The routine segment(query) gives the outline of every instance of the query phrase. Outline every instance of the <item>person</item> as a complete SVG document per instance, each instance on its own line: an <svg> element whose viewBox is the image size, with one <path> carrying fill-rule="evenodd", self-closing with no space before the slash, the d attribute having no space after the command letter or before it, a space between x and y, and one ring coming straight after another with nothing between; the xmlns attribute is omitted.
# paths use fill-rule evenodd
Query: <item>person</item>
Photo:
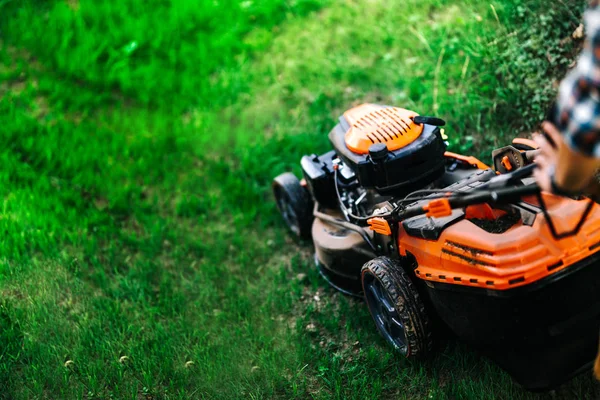
<svg viewBox="0 0 600 400"><path fill-rule="evenodd" d="M542 128L546 135L536 134L534 138L541 152L536 158L537 167L534 175L542 190L568 196L579 194L589 194L600 199L600 191L596 179L596 172L600 167L600 2L596 0L590 3L584 15L584 26L587 37L575 68L570 71L560 85L555 110L555 119L542 123Z"/></svg>
<svg viewBox="0 0 600 400"><path fill-rule="evenodd" d="M542 125L545 136L541 134L533 135L541 151L535 161L537 165L534 175L540 188L545 191L568 196L585 194L600 202L600 185L597 179L597 172L600 167L600 10L599 1L592 1L584 13L584 25L587 37L575 68L570 71L560 85L553 120L545 121ZM600 348L593 367L593 373L596 379L600 381Z"/></svg>

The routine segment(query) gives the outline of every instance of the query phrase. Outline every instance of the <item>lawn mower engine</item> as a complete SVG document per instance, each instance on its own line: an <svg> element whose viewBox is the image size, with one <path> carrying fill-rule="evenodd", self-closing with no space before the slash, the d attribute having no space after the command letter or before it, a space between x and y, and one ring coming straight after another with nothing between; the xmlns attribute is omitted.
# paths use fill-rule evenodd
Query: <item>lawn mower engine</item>
<svg viewBox="0 0 600 400"><path fill-rule="evenodd" d="M439 126L445 124L441 119L420 117L414 112L395 107L367 104L349 110L340 117L339 122L329 134L329 139L334 149L326 154L305 156L301 159L304 181L312 197L318 205L316 212L322 217L315 220L306 236L312 236L316 251L315 257L321 273L332 285L343 292L356 295L361 293L360 271L363 265L378 254L388 253L397 254L397 248L389 236L368 237L368 233L351 225L343 226L326 222L330 217L354 220L365 219L374 213L389 211L392 206L390 200L403 197L416 190L429 188L445 174L447 160L445 154L446 145Z"/></svg>
<svg viewBox="0 0 600 400"><path fill-rule="evenodd" d="M530 140L518 139L492 153L493 168L474 158L447 152L442 120L396 107L366 104L346 111L328 136L334 150L321 155L304 156L301 160L302 181L289 172L274 178L273 189L278 207L289 228L298 236L312 240L315 248L315 262L321 274L332 286L345 293L364 298L379 332L403 357L414 358L432 354L437 333L433 327L442 325L459 339L472 345L500 365L519 383L529 390L546 390L589 368L597 352L600 319L600 206L587 197L567 198L540 191L532 176L537 145Z"/></svg>

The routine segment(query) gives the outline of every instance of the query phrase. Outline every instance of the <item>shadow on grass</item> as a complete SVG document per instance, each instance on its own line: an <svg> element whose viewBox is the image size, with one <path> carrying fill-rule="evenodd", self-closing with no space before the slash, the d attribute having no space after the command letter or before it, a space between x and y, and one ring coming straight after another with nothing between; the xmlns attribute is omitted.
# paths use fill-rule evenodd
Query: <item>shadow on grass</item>
<svg viewBox="0 0 600 400"><path fill-rule="evenodd" d="M497 365L467 345L449 335L441 335L436 354L430 359L419 361L409 361L393 351L376 330L365 303L360 299L343 295L328 287L315 269L311 268L298 311L297 338L300 357L306 365L305 378L301 380L305 391L317 398L372 398L497 399L511 398L526 399L571 399L598 398L600 394L600 385L594 381L591 373L584 373L551 391L536 393L525 390Z"/></svg>

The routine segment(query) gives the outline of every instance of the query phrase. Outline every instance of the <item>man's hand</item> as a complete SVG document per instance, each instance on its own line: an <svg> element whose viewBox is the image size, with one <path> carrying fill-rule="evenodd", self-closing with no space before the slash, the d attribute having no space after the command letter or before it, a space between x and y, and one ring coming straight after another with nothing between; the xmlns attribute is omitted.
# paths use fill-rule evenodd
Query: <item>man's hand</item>
<svg viewBox="0 0 600 400"><path fill-rule="evenodd" d="M581 153L573 151L565 142L562 135L554 125L548 122L543 122L542 128L554 144L554 146L541 134L534 135L534 139L538 145L541 153L536 157L535 161L539 167L534 171L534 175L540 187L543 191L552 192L551 177L553 174L555 183L561 190L569 192L598 192L598 185L594 178L596 172L600 166L600 160L586 156Z"/></svg>
<svg viewBox="0 0 600 400"><path fill-rule="evenodd" d="M535 161L538 166L534 171L534 176L538 184L542 191L552 192L551 177L552 169L556 168L559 158L559 150L564 144L563 140L559 132L554 125L548 122L544 122L542 125L542 129L546 132L554 144L550 143L542 134L537 133L533 136L533 140L538 144L540 153L536 156Z"/></svg>

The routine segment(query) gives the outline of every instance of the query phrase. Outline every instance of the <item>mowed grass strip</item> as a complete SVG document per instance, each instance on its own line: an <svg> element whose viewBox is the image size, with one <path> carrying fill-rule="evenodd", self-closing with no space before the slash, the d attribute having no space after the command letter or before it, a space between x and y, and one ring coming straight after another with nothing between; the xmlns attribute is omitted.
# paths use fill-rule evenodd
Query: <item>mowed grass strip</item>
<svg viewBox="0 0 600 400"><path fill-rule="evenodd" d="M268 190L273 176L288 169L297 172L300 155L328 150L326 134L341 111L364 100L394 104L447 118L453 148L486 153L499 141L531 125L552 94L552 79L561 76L579 42L570 39L583 3L549 5L535 1L460 2L408 1L399 6L386 2L246 1L242 2L140 1L118 2L64 1L4 3L0 9L2 36L0 82L0 186L3 190L0 298L0 393L7 398L344 398L536 398L523 392L499 369L453 341L434 361L410 364L396 356L378 336L364 305L331 291L313 269L310 244L292 241L276 211ZM585 398L598 392L587 374L562 388L558 397Z"/></svg>

